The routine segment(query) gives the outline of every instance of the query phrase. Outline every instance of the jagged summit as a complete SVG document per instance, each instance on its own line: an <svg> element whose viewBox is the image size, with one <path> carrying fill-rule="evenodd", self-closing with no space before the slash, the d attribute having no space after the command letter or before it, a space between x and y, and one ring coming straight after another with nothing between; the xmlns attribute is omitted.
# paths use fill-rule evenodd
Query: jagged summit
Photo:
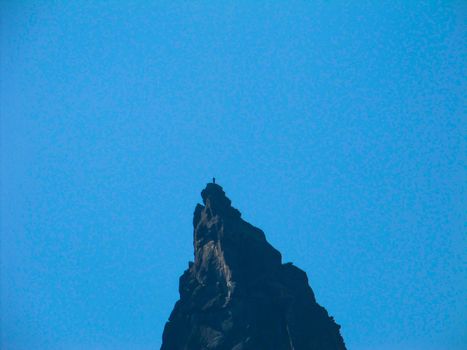
<svg viewBox="0 0 467 350"><path fill-rule="evenodd" d="M239 211L231 206L231 201L225 194L222 187L215 183L208 183L205 189L201 191L201 196L206 207L210 208L213 213L221 213L225 215L238 215L239 218L241 215Z"/></svg>
<svg viewBox="0 0 467 350"><path fill-rule="evenodd" d="M198 350L203 349L224 350L265 350L346 349L337 325L324 308L317 304L305 272L289 263L282 264L280 253L267 242L264 232L243 220L239 211L233 208L222 187L212 181L201 193L204 205L198 204L195 209L193 221L194 231L194 262L189 262L189 267L180 278L180 299L176 304L164 329L162 350Z"/></svg>

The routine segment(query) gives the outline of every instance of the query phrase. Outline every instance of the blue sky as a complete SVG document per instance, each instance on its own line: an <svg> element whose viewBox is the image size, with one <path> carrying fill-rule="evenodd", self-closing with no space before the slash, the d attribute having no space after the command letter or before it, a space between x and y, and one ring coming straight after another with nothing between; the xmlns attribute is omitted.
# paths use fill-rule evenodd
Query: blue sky
<svg viewBox="0 0 467 350"><path fill-rule="evenodd" d="M192 214L204 186L214 175L246 219L265 231L270 242L283 253L284 262L291 261L306 271L319 302L337 319L349 349L464 349L467 345L467 248L465 232L466 126L466 4L461 1L368 1L208 2L38 1L1 3L0 98L1 138L1 347L10 350L37 349L158 349L163 327L178 296L178 279L192 257Z"/></svg>

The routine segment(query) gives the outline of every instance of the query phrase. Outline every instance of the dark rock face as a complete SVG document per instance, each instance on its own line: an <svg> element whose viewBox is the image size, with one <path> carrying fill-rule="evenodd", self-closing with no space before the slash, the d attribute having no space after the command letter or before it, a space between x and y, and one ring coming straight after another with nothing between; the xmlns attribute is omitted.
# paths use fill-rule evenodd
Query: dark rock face
<svg viewBox="0 0 467 350"><path fill-rule="evenodd" d="M289 263L282 265L281 254L268 243L263 232L242 219L239 211L231 206L231 202L219 185L210 182L201 194L205 205L197 205L194 214L194 242L195 258L181 277L179 289L180 299L176 304L164 329L162 350L275 350L307 350L346 349L339 331L340 327L316 301L305 272Z"/></svg>

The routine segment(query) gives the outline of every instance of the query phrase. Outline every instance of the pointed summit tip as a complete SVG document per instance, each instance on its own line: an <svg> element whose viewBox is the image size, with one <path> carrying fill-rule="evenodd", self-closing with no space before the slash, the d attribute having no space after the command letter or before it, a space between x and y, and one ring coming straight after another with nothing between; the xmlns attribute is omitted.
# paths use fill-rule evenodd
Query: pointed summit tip
<svg viewBox="0 0 467 350"><path fill-rule="evenodd" d="M231 201L226 195L223 189L219 184L215 183L215 177L212 182L208 183L201 193L204 205L211 208L213 212L226 214L229 213L235 216L241 216L240 212L236 209L231 206Z"/></svg>
<svg viewBox="0 0 467 350"><path fill-rule="evenodd" d="M215 179L213 177L213 182L207 183L206 187L202 190L201 195L203 199L204 204L206 204L206 200L209 198L215 198L219 199L224 198L224 199L229 201L229 205L230 204L230 200L228 200L222 187L214 182Z"/></svg>

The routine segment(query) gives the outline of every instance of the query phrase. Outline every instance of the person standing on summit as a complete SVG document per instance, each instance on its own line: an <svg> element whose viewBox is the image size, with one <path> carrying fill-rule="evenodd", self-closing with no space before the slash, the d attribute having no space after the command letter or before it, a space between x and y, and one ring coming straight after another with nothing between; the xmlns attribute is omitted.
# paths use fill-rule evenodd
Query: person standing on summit
<svg viewBox="0 0 467 350"><path fill-rule="evenodd" d="M212 182L214 185L215 183L215 177L213 177Z"/></svg>

